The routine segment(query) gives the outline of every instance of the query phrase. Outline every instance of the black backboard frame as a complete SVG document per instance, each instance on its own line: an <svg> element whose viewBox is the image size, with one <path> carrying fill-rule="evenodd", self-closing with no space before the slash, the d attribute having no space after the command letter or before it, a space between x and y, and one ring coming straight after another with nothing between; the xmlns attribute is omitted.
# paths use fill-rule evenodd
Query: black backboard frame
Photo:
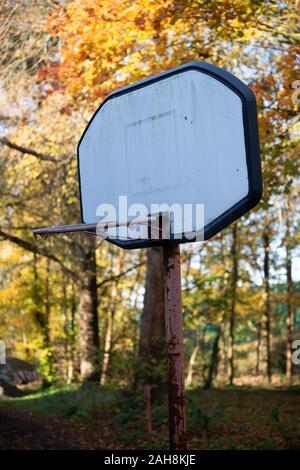
<svg viewBox="0 0 300 470"><path fill-rule="evenodd" d="M228 72L214 65L203 62L190 62L180 66L116 90L109 94L94 114L88 124L78 144L77 151L77 155L80 201L81 217L83 225L84 223L80 173L80 145L88 129L99 110L109 101L123 95L165 79L177 74L192 70L207 74L224 84L240 97L242 102L246 157L248 175L249 189L248 194L218 217L204 227L204 240L208 240L257 205L261 199L263 190L263 186L260 155L256 103L255 96L251 89L236 77ZM134 239L127 240L107 238L108 241L120 247L127 249L144 248L172 243L176 244L183 243L188 243L193 241L187 238L166 240Z"/></svg>

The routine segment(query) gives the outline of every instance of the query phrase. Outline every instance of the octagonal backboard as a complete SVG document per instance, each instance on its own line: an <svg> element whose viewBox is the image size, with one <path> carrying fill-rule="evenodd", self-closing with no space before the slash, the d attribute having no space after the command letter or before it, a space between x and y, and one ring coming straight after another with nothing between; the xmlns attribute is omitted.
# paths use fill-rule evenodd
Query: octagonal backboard
<svg viewBox="0 0 300 470"><path fill-rule="evenodd" d="M166 213L165 207L182 207L181 221L170 224L169 238L177 243L200 239L207 240L259 203L262 192L262 181L259 148L255 97L251 90L237 78L225 71L210 64L199 62L192 62L115 91L106 98L90 121L78 145L78 161L82 222L88 224L96 223L106 217L121 222L124 218L145 215L137 210L142 204L148 214ZM136 248L162 244L162 239L153 239L142 231L140 237L128 238L117 235L111 237L111 241L124 248ZM126 202L127 214L124 207L120 208L120 201ZM204 209L199 217L195 215L199 208ZM110 214L110 207L115 208L115 217ZM191 207L190 211L184 212L184 207Z"/></svg>

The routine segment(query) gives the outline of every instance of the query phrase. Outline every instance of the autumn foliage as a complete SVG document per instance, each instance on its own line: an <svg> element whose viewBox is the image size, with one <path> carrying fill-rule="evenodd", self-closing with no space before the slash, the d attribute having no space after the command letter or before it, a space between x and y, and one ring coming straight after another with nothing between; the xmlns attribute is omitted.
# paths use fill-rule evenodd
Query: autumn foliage
<svg viewBox="0 0 300 470"><path fill-rule="evenodd" d="M103 389L134 390L140 398L145 376L157 396L164 386L165 369L162 331L161 284L154 275L158 254L147 255L144 251L123 252L112 246L87 237L74 236L35 242L30 231L38 226L80 222L75 148L86 124L101 102L112 90L189 61L207 61L233 72L253 89L257 98L261 154L264 178L264 197L257 209L204 245L182 248L182 279L187 385L205 387L250 384L256 386L299 383L299 369L291 363L292 342L300 333L299 220L299 111L299 23L300 1L222 0L75 0L67 2L21 1L3 1L0 8L2 53L0 64L0 132L1 157L0 162L0 338L5 340L10 354L35 362L44 380L44 385L96 381ZM214 412L223 413L224 403L205 411L199 409L197 393L194 389L191 416L198 446L205 446L205 435L219 444L218 432L231 433L230 426L214 424ZM278 447L289 446L278 430L280 421L275 404L269 410L272 422L262 418L265 428L276 423L275 441ZM126 401L120 391L118 404L112 405L124 411L124 423L131 422L130 406L139 410L142 405ZM145 341L145 330L152 337L154 324L160 332L154 348ZM262 438L249 409L246 429L257 428L257 442ZM239 437L239 419L226 412L235 425ZM248 432L247 447L256 446ZM104 433L110 433L110 420ZM151 311L147 298L155 305ZM238 437L235 445L242 445Z"/></svg>

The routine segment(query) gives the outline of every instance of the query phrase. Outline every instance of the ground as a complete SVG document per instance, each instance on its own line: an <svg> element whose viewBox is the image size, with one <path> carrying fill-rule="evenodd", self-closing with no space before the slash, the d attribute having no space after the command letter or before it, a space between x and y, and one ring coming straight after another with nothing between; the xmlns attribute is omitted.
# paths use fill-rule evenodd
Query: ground
<svg viewBox="0 0 300 470"><path fill-rule="evenodd" d="M168 449L167 409L166 404L153 406L154 431L150 436L146 431L144 400L126 390L109 390L93 386L89 387L52 387L43 391L35 391L22 398L4 399L0 400L0 449L32 449L36 450L59 449L148 449ZM188 391L187 395L188 417L188 435L189 449L300 449L300 392L300 388L278 389L252 389L239 387L209 390L205 391L198 388Z"/></svg>
<svg viewBox="0 0 300 470"><path fill-rule="evenodd" d="M81 439L82 435L77 435L71 428L61 423L61 420L37 416L29 412L23 412L10 409L0 411L0 449L27 450L60 450L89 449L85 441Z"/></svg>

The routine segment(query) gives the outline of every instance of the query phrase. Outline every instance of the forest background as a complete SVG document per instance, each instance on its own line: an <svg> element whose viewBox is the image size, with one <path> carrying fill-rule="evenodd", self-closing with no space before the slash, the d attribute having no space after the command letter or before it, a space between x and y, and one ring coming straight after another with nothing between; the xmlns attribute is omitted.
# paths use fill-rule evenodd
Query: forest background
<svg viewBox="0 0 300 470"><path fill-rule="evenodd" d="M162 261L160 248L127 252L109 244L80 234L34 241L31 230L37 227L80 222L76 152L77 143L90 117L108 93L117 88L192 60L203 60L227 69L248 84L256 94L264 181L264 196L258 207L205 244L189 244L182 247L182 283L187 387L191 389L233 386L272 387L298 385L300 380L300 368L292 363L292 342L300 336L299 180L299 102L300 98L299 63L299 1L207 0L144 0L18 1L3 0L1 4L0 111L0 338L5 342L8 354L34 363L43 379L42 386L55 390L62 386L78 387L82 383L94 382L102 390L129 390L141 396L145 382L150 385L154 402L161 401L166 389Z"/></svg>

